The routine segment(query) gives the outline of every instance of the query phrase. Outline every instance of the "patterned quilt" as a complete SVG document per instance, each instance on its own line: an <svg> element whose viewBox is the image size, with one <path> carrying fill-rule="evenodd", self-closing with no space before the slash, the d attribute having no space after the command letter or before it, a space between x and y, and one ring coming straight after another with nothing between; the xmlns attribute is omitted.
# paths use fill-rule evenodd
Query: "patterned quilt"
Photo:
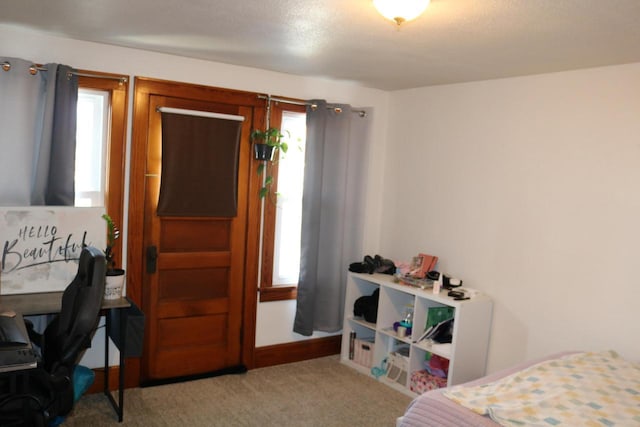
<svg viewBox="0 0 640 427"><path fill-rule="evenodd" d="M595 353L590 352L573 354L561 358L540 363L494 382L475 387L455 386L443 391L446 397L479 414L487 414L497 423L507 426L640 426L640 365L625 360L612 351Z"/></svg>

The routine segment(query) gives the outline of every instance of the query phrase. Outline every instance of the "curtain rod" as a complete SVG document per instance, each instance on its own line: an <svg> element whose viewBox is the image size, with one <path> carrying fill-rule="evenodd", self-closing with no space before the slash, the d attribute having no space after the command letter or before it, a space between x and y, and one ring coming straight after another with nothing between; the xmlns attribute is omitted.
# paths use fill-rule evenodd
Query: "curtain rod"
<svg viewBox="0 0 640 427"><path fill-rule="evenodd" d="M101 78L105 79L118 80L121 84L128 83L128 77L122 76L113 76L103 75L88 73L83 73L75 71L71 71L67 73L68 77L75 75L81 77ZM30 74L35 75L39 71L48 71L46 67L39 66L33 63L28 69ZM0 63L0 67L5 71L9 71L11 68L11 63L7 61Z"/></svg>
<svg viewBox="0 0 640 427"><path fill-rule="evenodd" d="M124 76L111 76L88 73L75 72L73 70L72 72L68 72L68 74L75 75L79 77L101 78L106 79L117 80L122 84L127 83L128 81L128 77Z"/></svg>
<svg viewBox="0 0 640 427"><path fill-rule="evenodd" d="M200 117L213 118L236 121L244 121L245 117L243 116L211 112L196 110L183 109L167 107L157 107L156 112L175 114L194 116Z"/></svg>
<svg viewBox="0 0 640 427"><path fill-rule="evenodd" d="M269 96L271 95L258 95L258 98L267 100L270 104L271 101L286 103L296 105L300 105L309 106L313 109L318 108L317 104L311 103L307 101L298 101L280 98ZM330 104L328 104L326 108L329 109L333 109L335 113L340 113L343 111L340 107ZM367 117L367 112L363 110L356 110L352 109L351 112L356 113L361 117Z"/></svg>

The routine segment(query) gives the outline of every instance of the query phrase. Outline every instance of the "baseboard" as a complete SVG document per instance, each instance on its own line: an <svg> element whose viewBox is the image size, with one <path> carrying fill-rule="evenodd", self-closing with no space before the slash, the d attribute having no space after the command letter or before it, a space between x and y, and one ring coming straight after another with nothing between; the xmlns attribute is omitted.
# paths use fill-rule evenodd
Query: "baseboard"
<svg viewBox="0 0 640 427"><path fill-rule="evenodd" d="M228 367L213 371L197 374L174 377L152 380L148 380L140 382L140 387L144 388L176 383L196 380L215 377L225 375L242 374L247 372L247 368L243 365L238 365L234 366Z"/></svg>
<svg viewBox="0 0 640 427"><path fill-rule="evenodd" d="M124 388L134 388L139 386L140 358L125 358L125 375ZM88 393L103 393L105 381L104 368L95 368L93 370L95 374L94 382L87 392ZM109 369L109 388L112 392L118 389L119 373L119 366L111 366Z"/></svg>
<svg viewBox="0 0 640 427"><path fill-rule="evenodd" d="M294 342L255 348L254 357L254 368L259 368L300 361L337 354L341 353L340 352L342 336L340 335L326 337Z"/></svg>
<svg viewBox="0 0 640 427"><path fill-rule="evenodd" d="M88 393L102 393L104 389L104 369L100 368L95 368L93 369L95 376L94 382L87 392ZM118 389L119 367L118 366L114 366L109 368L109 389L113 391Z"/></svg>
<svg viewBox="0 0 640 427"><path fill-rule="evenodd" d="M279 365L332 355L340 353L342 335L333 336L255 348L254 359L254 366L249 369ZM125 388L139 387L140 371L140 358L126 358ZM93 369L95 376L94 384L89 388L88 393L102 393L104 388L104 369ZM109 388L113 391L118 389L119 369L118 365L109 368Z"/></svg>

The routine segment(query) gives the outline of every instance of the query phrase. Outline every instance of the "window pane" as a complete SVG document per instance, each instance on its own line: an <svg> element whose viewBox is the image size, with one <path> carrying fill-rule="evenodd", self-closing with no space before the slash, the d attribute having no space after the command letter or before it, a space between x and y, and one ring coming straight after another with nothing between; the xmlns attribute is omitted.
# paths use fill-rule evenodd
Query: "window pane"
<svg viewBox="0 0 640 427"><path fill-rule="evenodd" d="M273 283L275 285L297 284L299 273L302 199L304 172L304 152L306 136L306 115L302 113L289 112L285 111L282 117L282 133L286 135L289 148L286 155L282 156L278 165L278 183L277 190L278 194L276 214Z"/></svg>
<svg viewBox="0 0 640 427"><path fill-rule="evenodd" d="M106 159L106 154L108 131L109 93L105 91L79 89L77 109L76 156L75 169L75 206L104 206Z"/></svg>

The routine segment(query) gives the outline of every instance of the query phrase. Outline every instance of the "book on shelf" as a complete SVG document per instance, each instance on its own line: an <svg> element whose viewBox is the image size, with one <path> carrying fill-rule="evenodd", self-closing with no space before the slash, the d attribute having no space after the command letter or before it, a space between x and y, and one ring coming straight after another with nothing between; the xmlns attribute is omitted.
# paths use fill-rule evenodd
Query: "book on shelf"
<svg viewBox="0 0 640 427"><path fill-rule="evenodd" d="M429 307L427 313L427 318L425 328L429 328L430 326L434 326L443 321L453 318L455 309L453 307L445 306L439 306L437 307Z"/></svg>
<svg viewBox="0 0 640 427"><path fill-rule="evenodd" d="M444 307L429 307L428 309L425 330L415 342L419 342L428 339L432 339L440 335L445 328L449 327L448 322L452 321L454 314L454 307Z"/></svg>
<svg viewBox="0 0 640 427"><path fill-rule="evenodd" d="M432 340L438 343L450 343L452 339L452 335L453 325L454 319L452 318L443 321L434 326L427 329L420 337L416 342L419 342L423 340Z"/></svg>

